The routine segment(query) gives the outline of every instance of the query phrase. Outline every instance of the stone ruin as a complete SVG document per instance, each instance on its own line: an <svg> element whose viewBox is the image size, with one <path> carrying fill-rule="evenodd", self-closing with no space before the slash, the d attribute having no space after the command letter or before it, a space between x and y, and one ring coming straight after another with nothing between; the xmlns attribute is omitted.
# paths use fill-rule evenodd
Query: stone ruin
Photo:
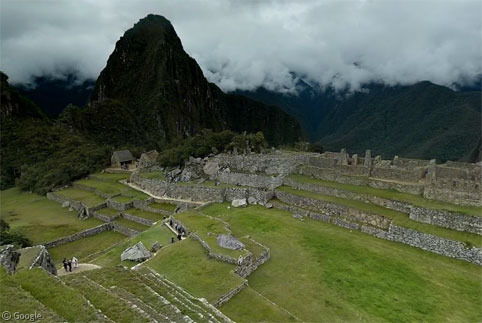
<svg viewBox="0 0 482 323"><path fill-rule="evenodd" d="M41 245L30 247L22 248L18 249L13 245L4 245L0 247L0 266L4 267L8 273L14 274L18 269L24 269L41 268L47 272L53 275L57 275L57 271L52 259L48 251L45 246ZM38 252L34 254L32 258L26 260L26 265L27 264L25 268L17 268L21 258L24 257L23 253L32 249L38 249Z"/></svg>

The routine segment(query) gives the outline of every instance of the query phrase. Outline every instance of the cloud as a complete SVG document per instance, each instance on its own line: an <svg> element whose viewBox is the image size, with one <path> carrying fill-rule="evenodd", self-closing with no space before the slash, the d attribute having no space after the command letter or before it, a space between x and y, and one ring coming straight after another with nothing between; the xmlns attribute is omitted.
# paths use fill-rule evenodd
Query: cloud
<svg viewBox="0 0 482 323"><path fill-rule="evenodd" d="M295 91L294 74L309 82L316 83L323 87L359 89L361 84L378 80L389 84L408 84L423 80L445 85L473 80L482 74L481 1L448 0L444 1L427 0L415 1L342 1L334 0L302 1L226 1L218 0L190 1L51 1L1 0L0 68L8 74L13 82L27 83L36 75L49 75L59 77L75 70L81 79L97 77L120 36L138 20L149 13L160 14L171 20L187 52L197 60L208 79L228 91L239 89L254 89L260 86L283 92Z"/></svg>

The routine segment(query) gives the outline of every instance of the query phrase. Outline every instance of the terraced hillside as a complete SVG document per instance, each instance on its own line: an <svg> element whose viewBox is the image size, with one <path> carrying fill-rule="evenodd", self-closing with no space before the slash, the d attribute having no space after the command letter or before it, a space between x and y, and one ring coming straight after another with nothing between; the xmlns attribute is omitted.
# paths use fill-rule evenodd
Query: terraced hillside
<svg viewBox="0 0 482 323"><path fill-rule="evenodd" d="M68 255L79 255L81 262L96 265L98 269L88 271L74 270L72 274L62 275L52 284L52 293L61 283L80 309L84 301L94 310L95 320L128 321L237 321L242 322L341 321L442 321L473 322L482 321L480 279L482 272L481 260L480 207L427 199L420 193L406 191L426 184L360 176L347 183L347 175L328 170L309 160L317 155L271 154L272 155L216 157L177 171L139 170L131 176L129 186L117 175L95 175L49 197L65 205L55 204L58 209L75 218L74 208L85 221L98 221L103 231L48 248L56 261ZM52 303L29 282L41 278L38 270L23 270L12 276L2 276L18 298L25 298L25 308L37 304L52 321L68 320L63 307ZM121 260L122 251L141 242L148 248L158 244L149 259L140 263ZM242 245L236 249L228 249L219 241L223 235ZM195 169L202 170L198 177L183 181L171 174L193 174ZM2 309L18 308L8 299ZM181 231L186 235L179 240L174 236ZM381 179L390 189L377 186ZM244 201L248 202L246 207L233 207ZM50 292L50 285L41 283L42 287ZM305 174L307 166L312 175Z"/></svg>

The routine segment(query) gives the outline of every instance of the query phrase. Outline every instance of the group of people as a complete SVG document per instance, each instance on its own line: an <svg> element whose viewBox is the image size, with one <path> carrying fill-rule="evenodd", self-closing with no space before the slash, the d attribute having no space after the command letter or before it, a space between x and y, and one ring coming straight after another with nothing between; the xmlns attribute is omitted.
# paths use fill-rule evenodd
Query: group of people
<svg viewBox="0 0 482 323"><path fill-rule="evenodd" d="M67 260L65 257L63 260L63 265L66 272L72 272L72 267L74 268L78 268L78 260L76 257L72 257L74 258Z"/></svg>
<svg viewBox="0 0 482 323"><path fill-rule="evenodd" d="M172 219L170 219L169 224L171 227L175 229L177 233L177 237L178 241L180 241L182 240L182 236L185 236L186 234L185 228L180 225L176 223L173 223ZM171 243L174 243L175 241L174 237L171 237Z"/></svg>

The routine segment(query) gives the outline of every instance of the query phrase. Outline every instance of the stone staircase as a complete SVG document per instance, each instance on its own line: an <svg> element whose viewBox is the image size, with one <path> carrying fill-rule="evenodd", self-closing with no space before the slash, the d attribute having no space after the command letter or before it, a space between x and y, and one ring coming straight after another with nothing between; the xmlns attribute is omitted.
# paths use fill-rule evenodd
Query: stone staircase
<svg viewBox="0 0 482 323"><path fill-rule="evenodd" d="M98 311L109 320L116 322L120 320L120 310L124 321L129 317L134 317L137 322L210 322L214 323L231 322L231 320L205 300L196 298L164 277L149 269L143 267L135 271L120 266L112 268L96 270L76 275L70 275L64 278L65 283L69 286L76 289L85 296Z"/></svg>

